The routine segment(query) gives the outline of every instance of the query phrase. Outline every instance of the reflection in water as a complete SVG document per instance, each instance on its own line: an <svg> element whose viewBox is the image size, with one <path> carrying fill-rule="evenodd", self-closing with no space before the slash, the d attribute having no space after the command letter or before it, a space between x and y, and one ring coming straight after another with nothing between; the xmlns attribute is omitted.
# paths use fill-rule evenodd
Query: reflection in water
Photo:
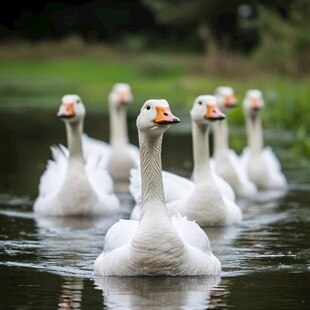
<svg viewBox="0 0 310 310"><path fill-rule="evenodd" d="M119 218L120 214L119 213L117 217L116 214L108 217L51 217L35 216L36 223L39 230L39 235L45 235L46 230L58 232L61 232L65 230L75 229L78 230L85 230L93 228L100 228L104 230L108 230Z"/></svg>
<svg viewBox="0 0 310 310"><path fill-rule="evenodd" d="M213 277L103 277L94 279L95 287L101 290L104 298L104 305L109 309L198 309L207 309L209 305L215 304L219 294L212 294L211 290L220 283L220 276Z"/></svg>
<svg viewBox="0 0 310 310"><path fill-rule="evenodd" d="M292 158L288 152L289 146L280 145L283 134L276 136L270 145L279 144L277 150L283 149L282 156L283 168L289 182L287 192L261 192L251 199L238 203L243 209L244 220L240 225L222 228L206 228L214 254L220 259L223 269L221 277L212 284L211 279L199 278L95 278L97 289L93 289L93 264L96 258L102 251L106 231L118 219L110 218L78 219L40 218L33 214L32 209L33 198L37 196L38 180L45 167L46 159L50 154L48 146L63 139L63 129L54 124L55 113L41 112L39 117L33 118L33 113L21 113L0 114L1 157L0 182L2 192L0 196L0 277L5 280L0 282L0 291L5 298L0 298L0 309L52 309L81 308L89 310L101 308L120 309L200 309L225 309L229 308L242 309L296 309L307 308L309 285L305 285L309 278L310 191L308 161L306 166ZM191 160L191 138L189 125L185 131L168 132L163 146L165 149L163 161L165 169L172 171L179 171L181 175L189 175L192 167L182 168L182 162ZM93 126L93 132L86 131L91 135L99 137L98 128L103 132L102 127L106 123L100 114L88 114L88 125ZM124 211L119 217L128 218L133 203L130 197L122 196ZM136 128L133 120L133 131L136 139ZM40 140L37 132L40 127Z"/></svg>
<svg viewBox="0 0 310 310"><path fill-rule="evenodd" d="M203 229L206 233L211 243L211 248L213 244L217 244L219 243L223 244L225 242L230 242L238 236L239 230L237 225L230 225L232 226L214 227L204 227Z"/></svg>
<svg viewBox="0 0 310 310"><path fill-rule="evenodd" d="M246 199L240 200L241 205L244 204L249 204L253 202L266 203L270 202L270 201L279 199L285 196L288 190L287 188L283 188L285 189L275 190L270 190L260 191L250 199L244 200Z"/></svg>
<svg viewBox="0 0 310 310"><path fill-rule="evenodd" d="M10 206L24 206L22 205L28 206L32 205L32 202L29 197L26 196L22 197L18 197L3 193L0 193L0 205L3 206L5 205Z"/></svg>
<svg viewBox="0 0 310 310"><path fill-rule="evenodd" d="M64 278L67 280L61 286L61 292L59 297L58 308L60 310L64 310L81 309L82 294L83 286L83 279L70 277L71 278Z"/></svg>
<svg viewBox="0 0 310 310"><path fill-rule="evenodd" d="M98 254L103 250L104 238L106 232L119 218L115 213L111 216L107 217L90 218L68 217L45 217L35 216L37 228L37 233L40 245L37 250L39 256L43 268L59 274L91 276L93 272L93 264Z"/></svg>

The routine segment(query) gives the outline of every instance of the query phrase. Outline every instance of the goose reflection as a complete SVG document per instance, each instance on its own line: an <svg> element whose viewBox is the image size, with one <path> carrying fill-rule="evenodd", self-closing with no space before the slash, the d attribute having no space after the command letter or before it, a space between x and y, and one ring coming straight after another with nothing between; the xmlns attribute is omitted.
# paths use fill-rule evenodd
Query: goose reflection
<svg viewBox="0 0 310 310"><path fill-rule="evenodd" d="M211 290L220 283L220 276L213 276L211 277L103 277L94 279L95 288L102 290L104 305L108 309L168 309L207 309L210 304L217 303L212 300L216 295L211 294Z"/></svg>
<svg viewBox="0 0 310 310"><path fill-rule="evenodd" d="M79 278L69 277L71 278L66 278L66 282L63 283L61 287L62 289L59 298L58 306L58 310L64 310L81 309L82 295L82 291L84 287L83 283L83 279Z"/></svg>
<svg viewBox="0 0 310 310"><path fill-rule="evenodd" d="M225 242L232 241L237 238L238 235L240 231L239 227L233 226L228 227L224 226L219 226L221 227L206 227L203 229L206 233L207 234L212 245L212 250L216 244L222 244L225 240Z"/></svg>
<svg viewBox="0 0 310 310"><path fill-rule="evenodd" d="M288 192L288 188L283 188L285 189L268 190L260 191L256 196L255 194L255 198L254 198L256 202L265 203L283 198L287 193Z"/></svg>
<svg viewBox="0 0 310 310"><path fill-rule="evenodd" d="M88 277L92 275L94 261L98 252L102 246L102 240L100 236L104 235L117 219L114 215L110 217L90 218L69 217L65 218L51 217L35 217L37 229L36 233L38 240L37 254L39 258L38 267L51 272L69 276L76 275Z"/></svg>
<svg viewBox="0 0 310 310"><path fill-rule="evenodd" d="M106 230L114 223L118 220L120 215L119 214L116 216L112 215L112 216L101 218L103 217L65 217L67 218L61 217L46 217L36 216L35 218L37 226L39 230L39 233L48 230L53 231L57 231L61 232L63 230L71 230L69 229L78 230L86 230L94 228L99 227Z"/></svg>

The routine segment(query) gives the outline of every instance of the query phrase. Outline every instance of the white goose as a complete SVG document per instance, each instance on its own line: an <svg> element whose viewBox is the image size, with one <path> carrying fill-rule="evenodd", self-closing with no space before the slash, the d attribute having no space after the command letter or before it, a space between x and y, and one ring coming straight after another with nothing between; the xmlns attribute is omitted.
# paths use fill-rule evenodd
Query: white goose
<svg viewBox="0 0 310 310"><path fill-rule="evenodd" d="M200 275L215 275L221 273L221 265L218 259L213 255L207 235L197 224L179 216L169 217L164 199L162 176L161 152L163 135L170 125L181 121L173 115L166 100L157 100L153 99L145 102L137 119L137 126L139 134L141 176L142 190L142 209L140 221L128 220L121 220L113 225L107 232L103 251L94 262L94 268L95 274L109 276L134 276L145 275L152 276L156 275L175 276Z"/></svg>
<svg viewBox="0 0 310 310"><path fill-rule="evenodd" d="M195 183L191 180L185 177L180 176L174 173L167 171L163 171L163 180L165 192L165 201L168 203L172 201L177 200L185 196L194 189ZM141 200L141 185L140 174L139 170L135 168L130 170L130 181L129 190L137 204L140 204ZM212 169L211 172L213 176L215 182L221 194L225 197L235 202L235 194L233 188L221 177L215 172L214 165L211 166ZM192 178L193 180L196 174L192 173ZM136 219L138 216L133 215Z"/></svg>
<svg viewBox="0 0 310 310"><path fill-rule="evenodd" d="M194 189L195 183L191 180L168 171L162 171L165 194L165 201L168 203L172 201L177 200L185 196ZM131 169L130 174L130 181L129 190L133 197L136 203L141 202L141 186L140 173L138 169ZM223 196L235 202L235 195L233 190L231 186L222 178L217 175L213 169L211 172L218 189Z"/></svg>
<svg viewBox="0 0 310 310"><path fill-rule="evenodd" d="M130 86L125 83L118 83L113 86L108 98L109 103L110 135L110 144L90 137L84 134L83 137L83 145L87 153L91 153L94 152L99 154L103 154L107 159L107 164L108 170L114 181L115 192L128 192L129 178L129 172L131 168L138 167L139 163L139 148L135 145L129 143L127 123L127 106L132 100L132 94Z"/></svg>
<svg viewBox="0 0 310 310"><path fill-rule="evenodd" d="M264 106L264 101L260 90L253 89L247 91L243 102L243 106L246 124L248 145L242 152L241 158L249 177L256 185L260 190L279 189L286 187L287 183L286 178L282 172L280 163L276 156L270 147L263 147L263 135L261 115L261 111Z"/></svg>
<svg viewBox="0 0 310 310"><path fill-rule="evenodd" d="M227 119L220 122L215 122L213 126L214 132L214 152L213 161L215 172L230 184L238 198L244 198L251 197L256 194L257 190L255 185L248 177L239 157L234 150L230 149L228 139L229 139ZM214 95L216 96L218 105L221 111L226 114L228 110L236 106L236 101L233 89L229 87L222 86L217 88Z"/></svg>
<svg viewBox="0 0 310 310"><path fill-rule="evenodd" d="M194 169L193 175L194 181L189 190L184 190L184 194L180 199L171 201L167 203L168 212L171 216L179 212L184 215L190 220L195 220L199 225L204 227L209 226L224 226L242 222L242 213L238 205L233 201L221 194L215 181L209 163L209 127L211 122L220 120L225 117L219 110L216 105L216 99L214 96L206 95L197 97L191 111L193 143ZM140 218L141 208L138 200L131 214L131 219L136 219ZM134 191L133 196L137 197L138 193Z"/></svg>
<svg viewBox="0 0 310 310"><path fill-rule="evenodd" d="M39 189L39 195L34 204L34 211L42 215L61 216L91 216L101 214L107 214L119 210L120 205L118 199L113 193L113 182L110 176L104 168L100 157L96 156L90 156L84 159L81 139L85 114L85 108L79 96L75 95L65 95L62 99L62 103L57 114L65 123L69 152L64 146L52 147L53 160L48 161L47 167L40 180Z"/></svg>

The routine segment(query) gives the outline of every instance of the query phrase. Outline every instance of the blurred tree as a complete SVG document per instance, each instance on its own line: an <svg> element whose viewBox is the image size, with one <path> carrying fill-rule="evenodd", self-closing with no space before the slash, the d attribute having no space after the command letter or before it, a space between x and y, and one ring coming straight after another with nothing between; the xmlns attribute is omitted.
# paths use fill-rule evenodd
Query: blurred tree
<svg viewBox="0 0 310 310"><path fill-rule="evenodd" d="M256 21L260 37L260 44L258 45L254 55L256 59L267 65L279 70L283 73L310 73L310 38L309 34L310 24L310 1L306 0L270 1L264 0L258 7L259 17Z"/></svg>
<svg viewBox="0 0 310 310"><path fill-rule="evenodd" d="M206 49L213 41L219 48L239 48L241 47L247 51L258 43L259 34L265 32L265 25L267 12L282 19L283 23L294 24L296 27L297 17L301 28L307 25L301 25L310 21L309 11L310 1L306 0L250 0L246 1L242 0L190 0L141 0L154 11L158 22L171 26L176 31L187 31L193 35L197 35L204 41ZM242 46L241 40L251 46Z"/></svg>
<svg viewBox="0 0 310 310"><path fill-rule="evenodd" d="M203 43L204 51L214 56L221 62L229 52L236 51L249 53L255 50L256 59L263 60L266 64L288 72L298 72L310 70L310 38L309 34L310 24L310 0L250 0L246 1L242 0L166 0L141 0L153 10L159 23L169 26L173 31L185 33L189 36L198 36Z"/></svg>
<svg viewBox="0 0 310 310"><path fill-rule="evenodd" d="M46 38L62 38L71 34L79 34L85 39L91 41L99 41L101 40L111 42L121 38L132 32L140 33L152 32L152 28L159 33L164 32L164 27L156 25L154 20L153 13L142 4L140 0L103 0L81 1L65 0L67 1L43 2L29 1L21 3L18 5L11 3L5 11L0 12L0 39L4 39L13 36L34 40Z"/></svg>
<svg viewBox="0 0 310 310"><path fill-rule="evenodd" d="M298 67L302 69L306 67L305 63L309 64L309 44L310 0L302 0L203 0L102 0L80 1L67 0L63 2L28 1L17 4L8 2L8 9L0 11L0 40L14 36L34 40L40 40L44 38L62 38L72 34L79 34L84 40L92 42L103 41L109 43L122 43L140 48L180 50L204 51L219 58L220 63L230 53L235 51L249 53L255 49L257 59L264 59L271 62L276 54L275 64L293 66L287 59L292 56L299 57Z"/></svg>
<svg viewBox="0 0 310 310"><path fill-rule="evenodd" d="M189 1L185 0L144 0L142 1L155 12L158 22L166 24L170 26L176 31L185 32L189 35L196 35L202 40L205 51L211 52L216 47L222 50L237 49L253 47L257 42L251 36L247 44L242 46L239 38L242 33L240 25L240 18L247 18L251 17L252 11L251 9L246 16L240 15L238 10L245 1L239 0L232 0L228 1L222 0L193 0ZM242 38L243 42L247 40L246 36Z"/></svg>

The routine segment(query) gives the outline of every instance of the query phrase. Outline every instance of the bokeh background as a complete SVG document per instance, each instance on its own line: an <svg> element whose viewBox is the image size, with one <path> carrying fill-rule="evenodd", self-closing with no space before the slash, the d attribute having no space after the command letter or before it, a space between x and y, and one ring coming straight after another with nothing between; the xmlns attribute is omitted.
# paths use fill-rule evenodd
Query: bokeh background
<svg viewBox="0 0 310 310"><path fill-rule="evenodd" d="M310 67L310 3L306 0L270 1L216 0L140 0L126 1L89 1L38 2L30 1L23 3L8 2L6 9L1 12L0 31L0 108L33 107L56 110L64 93L78 93L89 109L107 110L106 97L115 82L127 82L133 87L135 101L128 112L136 115L138 109L145 100L154 97L165 98L172 104L188 110L196 96L205 93L213 93L217 86L226 85L233 87L240 104L247 89L258 88L263 91L267 108L263 115L266 128L290 130L297 138L292 153L308 157L310 153L309 129ZM240 125L244 122L241 108L230 112L230 124Z"/></svg>
<svg viewBox="0 0 310 310"><path fill-rule="evenodd" d="M154 0L98 1L37 1L3 2L0 12L0 258L1 294L0 309L115 309L119 304L122 309L164 309L168 308L223 309L309 309L309 232L310 110L310 0ZM55 116L63 95L73 93L80 95L87 110L84 129L90 137L109 141L108 93L117 81L131 84L134 100L128 107L128 130L131 144L139 143L135 121L142 103L151 98L164 98L168 101L174 114L181 118L181 123L170 128L165 135L163 145L163 169L190 178L193 168L190 111L195 98L202 94L213 94L218 86L232 86L239 104L227 114L230 133L229 146L239 154L247 144L242 107L243 96L248 89L257 88L264 92L265 106L262 115L265 145L271 147L279 159L290 186L284 193L263 193L252 200L244 201L244 222L239 226L208 233L214 253L220 260L224 269L219 284L214 287L203 278L109 279L100 283L93 280L93 262L102 250L105 233L115 220L109 218L95 219L95 223L62 219L41 219L33 214L33 202L37 198L39 181L51 156L50 146L60 143L67 145L64 123Z"/></svg>

